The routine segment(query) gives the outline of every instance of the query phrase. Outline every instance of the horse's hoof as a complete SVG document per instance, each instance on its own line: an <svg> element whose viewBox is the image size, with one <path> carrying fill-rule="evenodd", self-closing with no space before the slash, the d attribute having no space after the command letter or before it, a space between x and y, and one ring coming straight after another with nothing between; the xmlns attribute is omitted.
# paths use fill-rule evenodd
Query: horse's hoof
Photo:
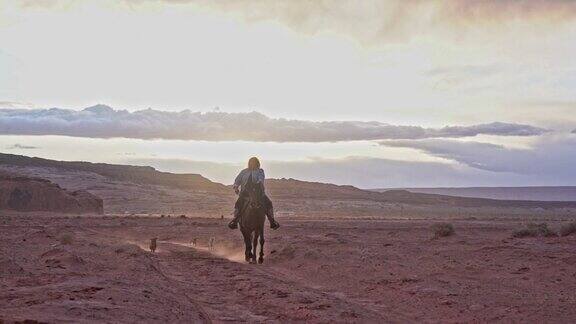
<svg viewBox="0 0 576 324"><path fill-rule="evenodd" d="M277 230L280 226L280 224L276 221L274 221L270 223L270 228L274 230Z"/></svg>
<svg viewBox="0 0 576 324"><path fill-rule="evenodd" d="M256 262L256 260L252 259L248 262L251 264L255 264Z"/></svg>
<svg viewBox="0 0 576 324"><path fill-rule="evenodd" d="M264 260L261 256L258 260L258 264L262 264Z"/></svg>

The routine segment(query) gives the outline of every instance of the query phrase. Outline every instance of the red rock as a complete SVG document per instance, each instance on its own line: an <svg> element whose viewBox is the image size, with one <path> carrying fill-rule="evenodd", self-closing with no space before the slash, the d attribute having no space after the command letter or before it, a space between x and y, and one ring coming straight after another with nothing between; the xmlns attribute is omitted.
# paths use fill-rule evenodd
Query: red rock
<svg viewBox="0 0 576 324"><path fill-rule="evenodd" d="M86 191L81 190L72 192L67 191L56 184L44 179L12 175L5 173L0 173L0 210L12 210L25 212L34 211L60 212L63 213L90 213L103 214L103 200L100 198Z"/></svg>

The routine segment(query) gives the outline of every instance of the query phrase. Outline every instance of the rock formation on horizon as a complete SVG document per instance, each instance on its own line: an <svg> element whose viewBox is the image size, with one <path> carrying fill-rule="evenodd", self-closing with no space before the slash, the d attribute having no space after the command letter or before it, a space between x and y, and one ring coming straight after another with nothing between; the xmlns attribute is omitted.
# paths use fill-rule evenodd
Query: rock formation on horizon
<svg viewBox="0 0 576 324"><path fill-rule="evenodd" d="M103 200L87 191L81 190L70 192L45 179L28 177L4 173L0 173L0 210L11 210L24 212L39 211L66 213L88 213L103 214Z"/></svg>

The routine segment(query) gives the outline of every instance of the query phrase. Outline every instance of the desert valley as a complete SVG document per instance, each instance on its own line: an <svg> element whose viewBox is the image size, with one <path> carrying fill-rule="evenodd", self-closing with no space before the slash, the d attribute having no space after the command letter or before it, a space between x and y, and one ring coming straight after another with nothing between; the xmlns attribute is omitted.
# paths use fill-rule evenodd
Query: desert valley
<svg viewBox="0 0 576 324"><path fill-rule="evenodd" d="M0 0L0 324L116 323L576 323L576 32L576 1L558 0L73 0Z"/></svg>
<svg viewBox="0 0 576 324"><path fill-rule="evenodd" d="M266 230L265 260L263 265L245 264L241 234L226 227L235 197L232 188L193 174L184 175L159 172L152 168L49 160L4 154L0 156L2 211L0 217L0 322L52 323L67 322L298 322L569 322L576 317L576 241L575 228L576 202L497 200L436 195L396 190L373 192L350 187L286 179L268 180L267 189L276 206L282 227L276 231ZM150 238L159 238L155 254L149 250ZM63 203L56 205L37 200L39 195ZM211 237L215 244L209 247Z"/></svg>

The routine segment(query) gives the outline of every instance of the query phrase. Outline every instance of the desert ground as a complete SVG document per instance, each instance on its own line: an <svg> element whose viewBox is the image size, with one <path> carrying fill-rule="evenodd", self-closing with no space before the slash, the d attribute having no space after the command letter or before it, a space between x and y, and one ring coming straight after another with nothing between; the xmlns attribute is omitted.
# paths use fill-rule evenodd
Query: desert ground
<svg viewBox="0 0 576 324"><path fill-rule="evenodd" d="M8 323L27 320L47 323L122 322L348 322L573 322L576 316L576 236L515 238L510 234L527 222L521 217L485 220L471 219L448 219L455 229L454 236L435 238L431 226L442 219L356 218L322 218L279 216L282 226L278 231L266 230L265 261L261 266L243 262L243 247L240 233L226 228L227 219L152 215L142 216L110 215L97 216L3 213L0 220L0 321ZM558 220L544 219L553 230L571 219L557 216ZM158 237L158 248L154 254L148 248L152 237ZM210 236L217 240L212 252L207 247ZM196 237L197 247L190 244Z"/></svg>
<svg viewBox="0 0 576 324"><path fill-rule="evenodd" d="M375 193L351 187L283 179L267 181L267 191L274 202L277 216L282 225L276 232L266 228L265 260L262 265L244 263L244 247L240 232L229 230L227 226L235 197L231 188L196 175L182 175L163 173L150 168L44 160L0 154L0 171L20 176L46 179L66 190L85 190L103 199L103 215L63 213L0 211L0 323L145 323L305 322L318 323L495 322L574 323L576 315L576 223L572 235L517 237L513 234L533 223L545 223L555 232L576 220L576 202L537 202L472 199L394 191ZM433 227L443 223L452 224L454 235L438 237ZM156 252L149 250L151 238L157 238ZM212 237L216 242L213 250L207 245Z"/></svg>

